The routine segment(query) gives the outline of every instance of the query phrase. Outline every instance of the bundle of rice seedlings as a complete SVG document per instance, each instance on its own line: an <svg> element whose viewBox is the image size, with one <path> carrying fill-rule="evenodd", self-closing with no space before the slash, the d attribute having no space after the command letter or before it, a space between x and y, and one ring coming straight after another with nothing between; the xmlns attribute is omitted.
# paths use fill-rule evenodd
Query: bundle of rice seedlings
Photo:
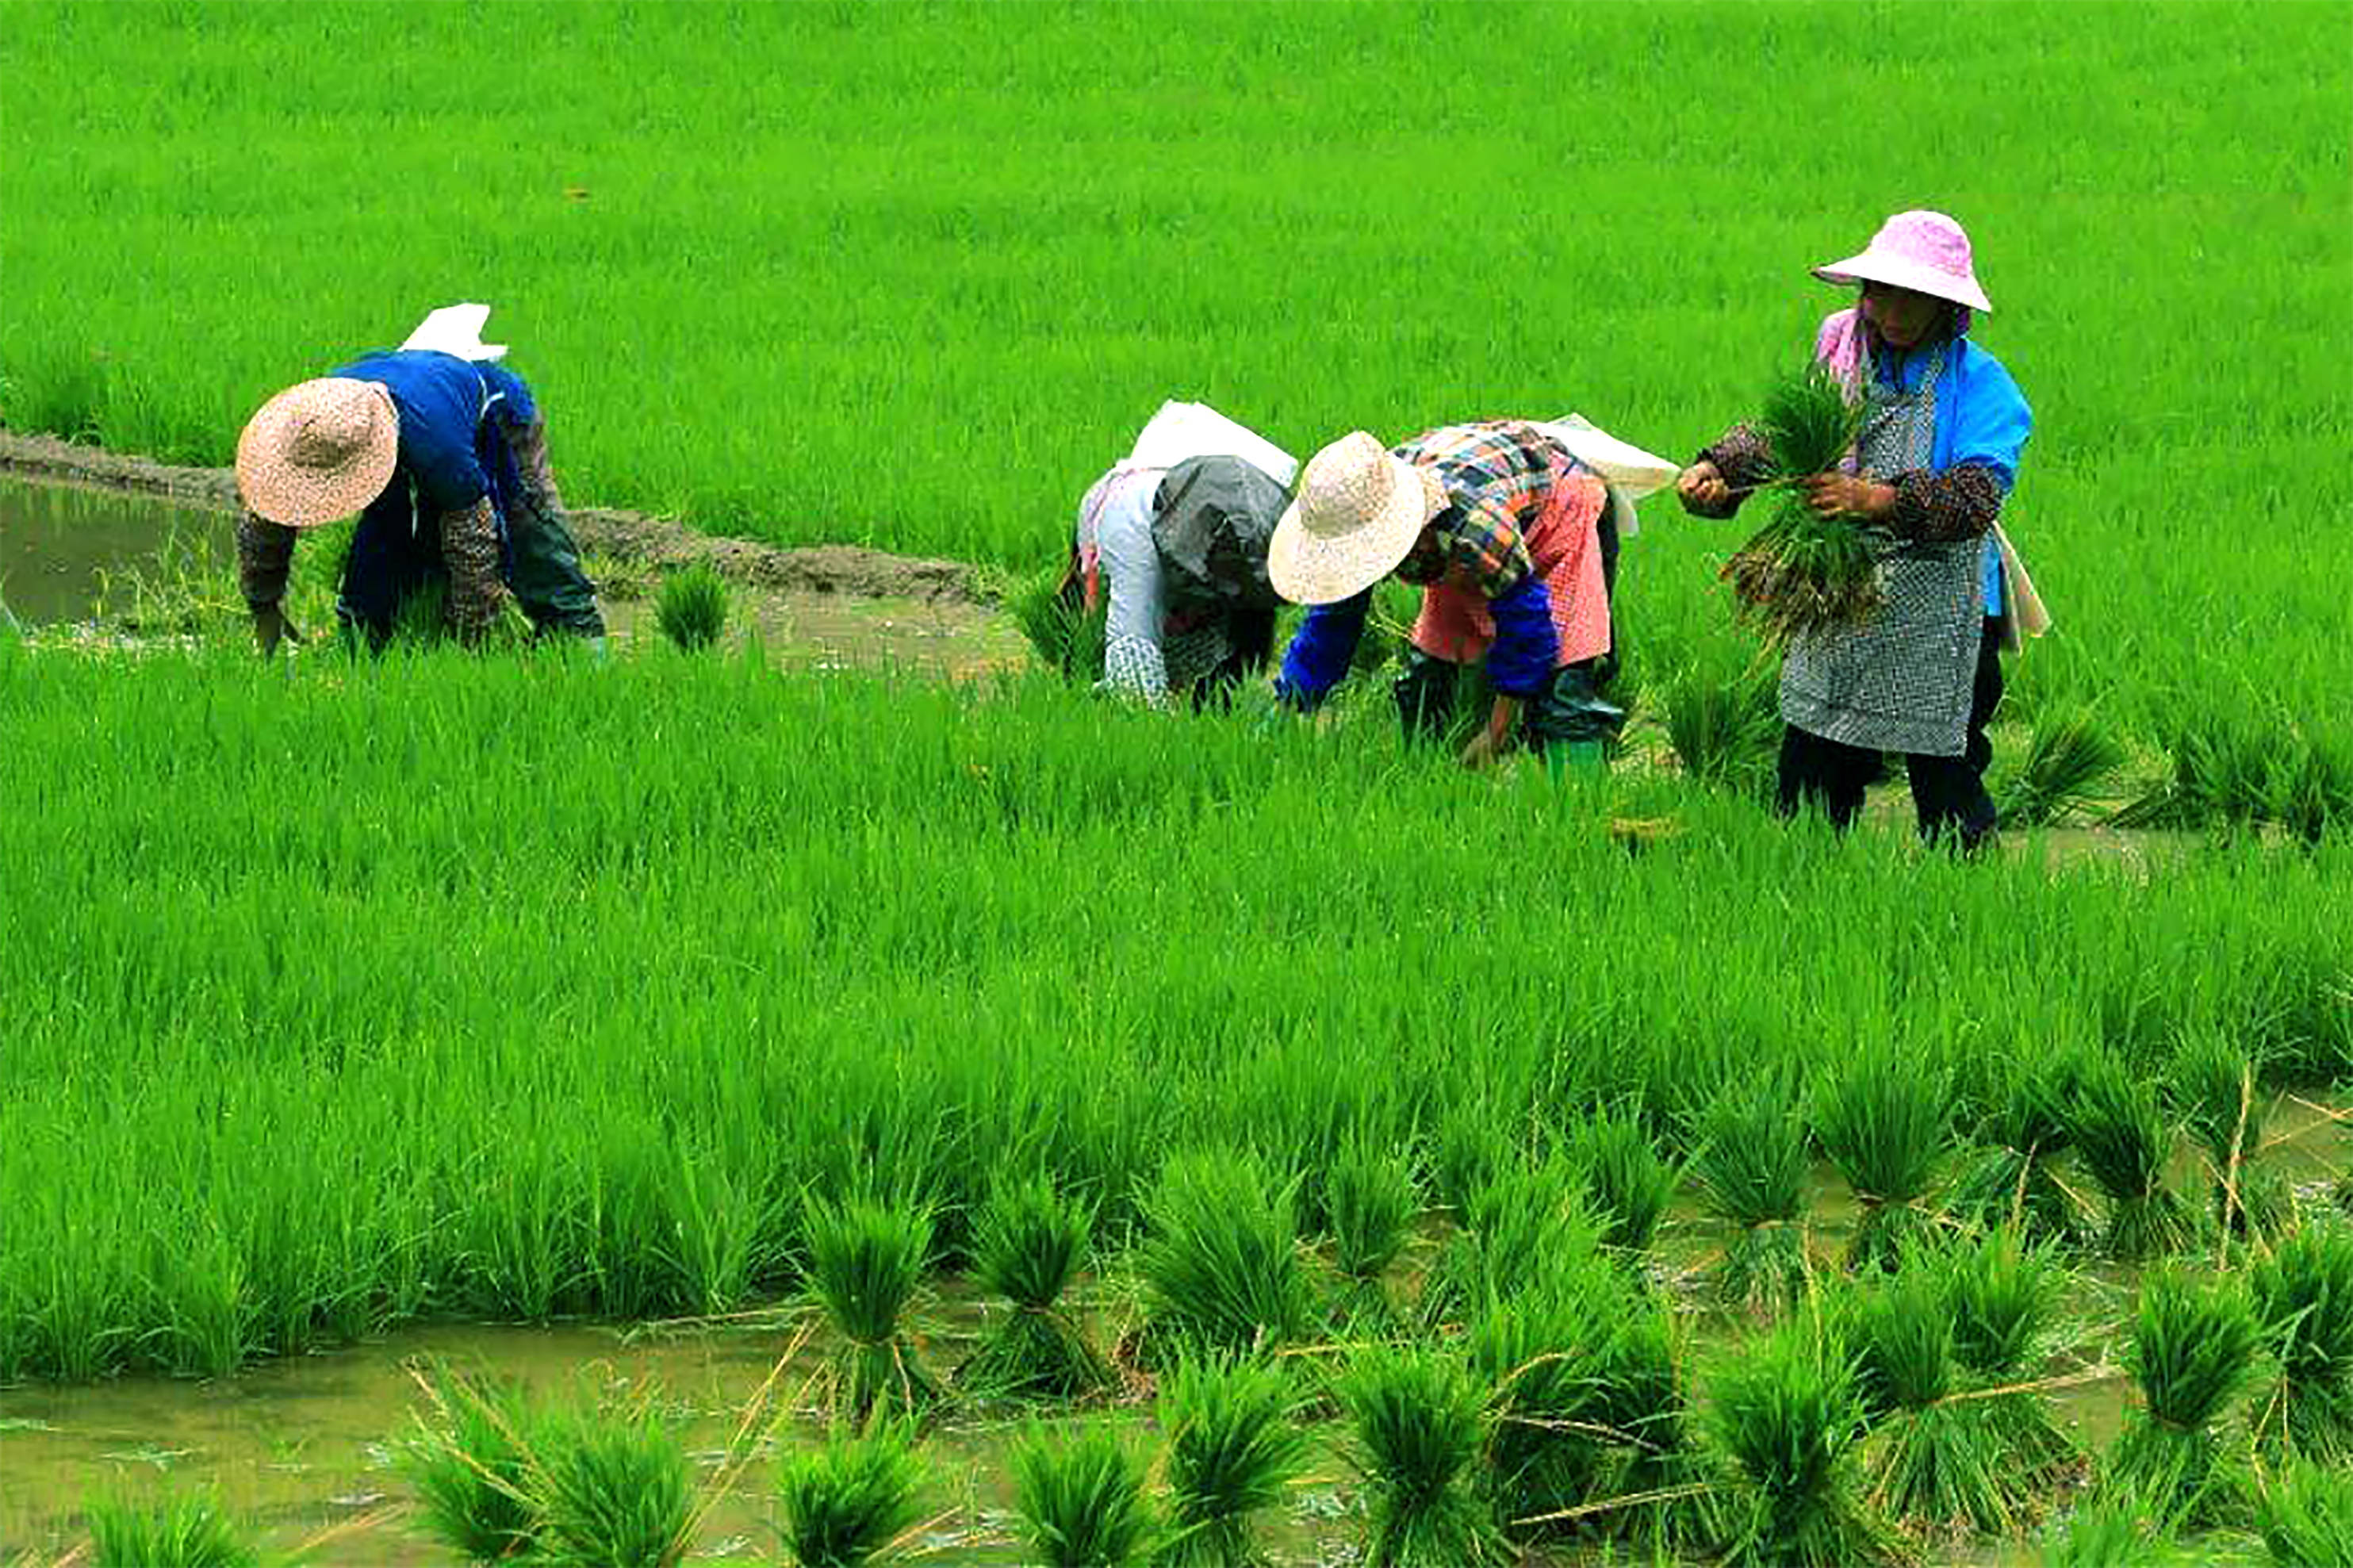
<svg viewBox="0 0 2353 1568"><path fill-rule="evenodd" d="M1071 581L1068 563L1059 563L1038 573L1006 596L1006 607L1040 663L1076 684L1091 684L1103 676L1108 605L1101 602L1091 611L1083 607L1083 597Z"/></svg>
<svg viewBox="0 0 2353 1568"><path fill-rule="evenodd" d="M1503 1524L1512 1531L1542 1533L1552 1518L1592 1501L1632 1436L1610 1427L1606 1417L1618 1340L1636 1321L1631 1287L1607 1259L1594 1255L1572 1272L1553 1276L1539 1287L1490 1302L1471 1326L1465 1345L1472 1372L1488 1393L1487 1477Z"/></svg>
<svg viewBox="0 0 2353 1568"><path fill-rule="evenodd" d="M1466 1323L1491 1304L1575 1269L1599 1253L1602 1226L1590 1209L1581 1180L1567 1160L1553 1156L1533 1164L1516 1163L1502 1169L1470 1198L1457 1230L1447 1238L1424 1281L1419 1314L1428 1328Z"/></svg>
<svg viewBox="0 0 2353 1568"><path fill-rule="evenodd" d="M2067 1115L2069 1137L2082 1163L2101 1187L2111 1207L2105 1242L2111 1257L2133 1263L2174 1252L2193 1237L2190 1215L2178 1193L2165 1183L2164 1168L2173 1144L2173 1129L2160 1109L2156 1093L2112 1051L2104 1049L2085 1052L2079 1061Z"/></svg>
<svg viewBox="0 0 2353 1568"><path fill-rule="evenodd" d="M1613 1489L1618 1497L1641 1499L1613 1510L1602 1520L1662 1554L1690 1553L1725 1536L1725 1515L1696 1425L1692 1420L1682 1340L1673 1310L1663 1302L1648 1298L1630 1313L1626 1327L1614 1337L1601 1372L1598 1423L1626 1442L1625 1460Z"/></svg>
<svg viewBox="0 0 2353 1568"><path fill-rule="evenodd" d="M892 1558L923 1518L918 1494L923 1479L923 1464L915 1452L913 1427L904 1422L883 1424L862 1435L836 1434L820 1448L786 1457L778 1467L776 1484L784 1520L779 1531L793 1563L803 1568L855 1568Z"/></svg>
<svg viewBox="0 0 2353 1568"><path fill-rule="evenodd" d="M2253 1413L2256 1440L2265 1453L2296 1455L2328 1463L2353 1462L2353 1233L2341 1224L2306 1224L2250 1269L2248 1278L2265 1341L2276 1365L2276 1379Z"/></svg>
<svg viewBox="0 0 2353 1568"><path fill-rule="evenodd" d="M2147 1563L2172 1561L2173 1531L2161 1521L2152 1520L2127 1499L2094 1498L2082 1503L2052 1532L2042 1557L2048 1568L2145 1568Z"/></svg>
<svg viewBox="0 0 2353 1568"><path fill-rule="evenodd" d="M1244 1568L1259 1561L1253 1532L1253 1518L1280 1504L1306 1460L1309 1444L1307 1429L1297 1420L1290 1388L1278 1366L1222 1357L1187 1358L1161 1385L1157 1414L1167 1443L1164 1468L1171 1534L1156 1558L1170 1568Z"/></svg>
<svg viewBox="0 0 2353 1568"><path fill-rule="evenodd" d="M1113 1429L1097 1425L1060 1439L1042 1429L1034 1429L1017 1443L1010 1457L1015 1484L1014 1509L1032 1549L1049 1568L1123 1568L1144 1562L1153 1546L1156 1529L1145 1499L1144 1469Z"/></svg>
<svg viewBox="0 0 2353 1568"><path fill-rule="evenodd" d="M1634 1255L1648 1250L1677 1191L1677 1176L1631 1108L1603 1109L1571 1131L1566 1147L1570 1163L1580 1176L1592 1207L1602 1223L1605 1245Z"/></svg>
<svg viewBox="0 0 2353 1568"><path fill-rule="evenodd" d="M1814 1322L1794 1318L1727 1359L1714 1379L1709 1409L1711 1435L1734 1467L1736 1492L1727 1563L1774 1568L1819 1568L1899 1560L1901 1545L1886 1522L1856 1492L1852 1465L1863 1418L1847 1354Z"/></svg>
<svg viewBox="0 0 2353 1568"><path fill-rule="evenodd" d="M1861 434L1863 409L1834 373L1816 363L1801 372L1778 378L1767 391L1759 427L1771 450L1771 475L1764 487L1776 492L1773 516L1726 563L1720 575L1731 585L1740 617L1776 647L1810 634L1867 624L1883 602L1880 577L1869 537L1851 520L1817 517L1794 486L1802 478L1836 469Z"/></svg>
<svg viewBox="0 0 2353 1568"><path fill-rule="evenodd" d="M1510 1560L1511 1552L1470 1484L1469 1472L1486 1436L1480 1391L1461 1365L1432 1349L1377 1346L1360 1351L1341 1378L1338 1392L1350 1418L1354 1442L1351 1458L1364 1479L1371 1517L1365 1560L1370 1568L1456 1568Z"/></svg>
<svg viewBox="0 0 2353 1568"><path fill-rule="evenodd" d="M1726 1083L1700 1114L1693 1167L1705 1207L1719 1220L1736 1229L1714 1271L1719 1298L1752 1311L1772 1314L1793 1303L1804 1288L1810 1267L1800 1223L1808 1171L1804 1129L1795 1090L1786 1076L1762 1072Z"/></svg>
<svg viewBox="0 0 2353 1568"><path fill-rule="evenodd" d="M91 1538L89 1562L96 1568L253 1568L262 1561L215 1493L196 1490L142 1502L117 1496L97 1496L85 1502L84 1515Z"/></svg>
<svg viewBox="0 0 2353 1568"><path fill-rule="evenodd" d="M2080 1457L2076 1446L2058 1424L2042 1391L2021 1386L2034 1380L2046 1355L2060 1308L2063 1277L2046 1252L2023 1245L2013 1232L1996 1231L1947 1249L1936 1262L1944 1306L1952 1324L1954 1357L1976 1387L1972 1397L1985 1407L2003 1455L2000 1471L2010 1485L2013 1504L2023 1512L2058 1473L2074 1466Z"/></svg>
<svg viewBox="0 0 2353 1568"><path fill-rule="evenodd" d="M1859 1199L1861 1213L1850 1249L1851 1266L1893 1267L1905 1248L1928 1233L1932 1219L1925 1206L1948 1141L1948 1075L1905 1055L1889 1042L1866 1042L1816 1090L1811 1118L1816 1138Z"/></svg>
<svg viewBox="0 0 2353 1568"><path fill-rule="evenodd" d="M842 1340L820 1375L824 1397L835 1414L858 1420L921 1411L934 1402L938 1389L904 1333L903 1322L930 1258L934 1230L929 1210L853 1199L838 1205L813 1196L806 1202L804 1226L808 1289Z"/></svg>
<svg viewBox="0 0 2353 1568"><path fill-rule="evenodd" d="M1430 1149L1430 1201L1461 1213L1496 1175L1518 1162L1519 1151L1504 1129L1510 1123L1509 1116L1480 1098L1459 1103L1441 1114Z"/></svg>
<svg viewBox="0 0 2353 1568"><path fill-rule="evenodd" d="M971 1246L973 1273L982 1287L1009 1299L1013 1310L958 1372L959 1383L978 1393L1004 1397L1074 1398L1104 1384L1108 1370L1087 1340L1079 1321L1062 1308L1062 1298L1088 1259L1095 1214L1092 1202L1060 1192L1044 1173L997 1181L976 1220Z"/></svg>
<svg viewBox="0 0 2353 1568"><path fill-rule="evenodd" d="M1408 1241L1420 1209L1419 1195L1410 1158L1402 1151L1353 1135L1342 1149L1325 1177L1325 1204L1333 1239L1333 1264L1342 1281L1342 1316L1374 1326L1386 1324L1394 1312L1382 1281Z"/></svg>
<svg viewBox="0 0 2353 1568"><path fill-rule="evenodd" d="M1769 666L1759 663L1736 672L1712 672L1690 665L1679 671L1667 684L1664 692L1665 725L1670 744L1684 773L1701 783L1725 787L1749 796L1763 798L1772 788L1780 732L1777 680Z"/></svg>
<svg viewBox="0 0 2353 1568"><path fill-rule="evenodd" d="M2013 1230L2028 1242L2073 1243L2087 1235L2096 1216L2058 1175L2058 1164L2070 1149L2079 1053L2026 1047L1999 1056L1987 1092L1989 1103L1978 1133L1989 1146L1978 1152L1956 1182L1950 1206L1956 1213L1989 1227Z"/></svg>
<svg viewBox="0 0 2353 1568"><path fill-rule="evenodd" d="M1277 1183L1255 1158L1223 1149L1172 1156L1142 1206L1148 1232L1135 1256L1154 1334L1168 1348L1244 1354L1269 1345L1301 1340L1311 1324L1313 1308L1309 1280L1300 1264L1293 1201L1297 1181Z"/></svg>
<svg viewBox="0 0 2353 1568"><path fill-rule="evenodd" d="M2255 1520L2271 1562L2279 1568L2340 1568L2353 1561L2353 1478L2344 1468L2302 1461L2275 1475L2260 1497Z"/></svg>
<svg viewBox="0 0 2353 1568"><path fill-rule="evenodd" d="M397 1465L417 1492L427 1529L471 1561L491 1562L522 1553L537 1531L537 1509L531 1496L533 1414L518 1384L481 1380L442 1369L425 1383L437 1417L429 1424L418 1418L417 1433L397 1450Z"/></svg>
<svg viewBox="0 0 2353 1568"><path fill-rule="evenodd" d="M2126 758L2123 746L2089 708L2056 705L2036 715L2026 753L1996 793L1999 817L2005 825L2020 827L2049 825L2092 806Z"/></svg>
<svg viewBox="0 0 2353 1568"><path fill-rule="evenodd" d="M1953 1322L1940 1282L1923 1256L1913 1255L1899 1274L1870 1289L1855 1306L1850 1325L1859 1392L1883 1435L1867 1467L1868 1495L1875 1507L1934 1529L1960 1526L1989 1532L2008 1530L2014 1521L2013 1494L2001 1475L2002 1442L1986 1402L1951 1400L1957 1383Z"/></svg>
<svg viewBox="0 0 2353 1568"><path fill-rule="evenodd" d="M572 1568L673 1568L687 1552L693 1514L691 1471L686 1452L645 1398L617 1413L586 1409L555 1412L542 1420L534 1436L533 1495L539 1519L536 1546L542 1561Z"/></svg>
<svg viewBox="0 0 2353 1568"><path fill-rule="evenodd" d="M2143 1394L2143 1408L2128 1414L2126 1427L2111 1453L2107 1480L2120 1495L2133 1499L2157 1517L2187 1524L2218 1523L2240 1499L2242 1476L2217 1427L2223 1410L2249 1379L2260 1338L2260 1327L2245 1293L2235 1280L2221 1278L2201 1287L2181 1273L2159 1269L2145 1279L2126 1360Z"/></svg>
<svg viewBox="0 0 2353 1568"><path fill-rule="evenodd" d="M660 630L679 648L689 652L702 650L715 643L724 629L729 609L729 590L725 581L708 562L698 562L684 570L665 576L657 601L656 619Z"/></svg>
<svg viewBox="0 0 2353 1568"><path fill-rule="evenodd" d="M2254 1159L2262 1146L2269 1096L2262 1087L2263 1065L2258 1053L2235 1041L2227 1031L2211 1022L2184 1028L2177 1041L2168 1081L2169 1095L2182 1121L2205 1157L2213 1178L2216 1219L2225 1238L2281 1234L2293 1219L2293 1196L2285 1182Z"/></svg>

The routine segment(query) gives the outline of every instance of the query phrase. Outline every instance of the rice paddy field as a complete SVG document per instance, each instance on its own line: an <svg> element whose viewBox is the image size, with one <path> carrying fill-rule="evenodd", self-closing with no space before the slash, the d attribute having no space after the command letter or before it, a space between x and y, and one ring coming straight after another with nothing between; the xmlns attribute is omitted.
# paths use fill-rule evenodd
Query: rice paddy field
<svg viewBox="0 0 2353 1568"><path fill-rule="evenodd" d="M1741 534L1651 503L1620 585L1635 724L1613 773L1567 786L1407 748L1370 673L1322 721L1128 711L1034 668L962 679L806 668L751 642L254 658L217 561L161 636L0 641L0 1563L223 1563L306 1546L312 1561L1302 1563L2335 1563L2353 1555L2353 1241L2344 1122L2353 1065L2353 581L2348 5L0 5L0 425L216 465L261 397L471 297L545 398L566 496L784 544L847 541L1029 574L1059 556L1074 499L1165 397L1202 397L1303 454L1340 432L1571 410L1677 457L1749 411L1838 296L1804 275L1912 205L1961 216L1998 310L1979 328L2034 402L2037 429L2006 519L2060 625L2012 665L1996 763L2016 812L2000 854L1925 852L1882 813L1845 840L1759 802L1757 660L1715 577ZM2037 759L2094 726L2115 752L2098 785L2032 806ZM225 1401L277 1403L267 1446L219 1436ZM329 590L320 549L300 569L297 620L318 626Z"/></svg>

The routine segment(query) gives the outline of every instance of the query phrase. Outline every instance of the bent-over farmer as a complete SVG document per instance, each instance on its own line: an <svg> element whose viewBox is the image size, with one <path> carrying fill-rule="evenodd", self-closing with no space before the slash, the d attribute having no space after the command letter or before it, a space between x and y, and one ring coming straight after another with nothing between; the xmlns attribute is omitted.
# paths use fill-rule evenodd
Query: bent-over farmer
<svg viewBox="0 0 2353 1568"><path fill-rule="evenodd" d="M1362 633L1374 584L1392 575L1423 591L1395 697L1409 737L1435 737L1446 730L1461 668L1483 660L1494 702L1460 756L1467 767L1488 765L1516 741L1544 755L1549 767L1599 766L1624 714L1600 697L1601 663L1611 652L1611 623L1599 525L1609 502L1604 481L1541 425L1526 420L1445 426L1388 450L1368 432L1356 431L1324 448L1307 462L1297 499L1278 525L1269 556L1270 578L1286 599L1313 607L1288 647L1276 687L1281 701L1302 711L1316 708L1348 670Z"/></svg>
<svg viewBox="0 0 2353 1568"><path fill-rule="evenodd" d="M1841 829L1854 820L1885 753L1905 758L1920 833L1975 848L1996 830L1996 809L1983 781L1991 749L1985 730L2003 691L2000 652L2048 626L2040 600L1997 524L2031 428L2031 411L2005 366L1968 337L1974 313L1989 311L1962 226L1940 212L1909 211L1890 217L1861 254L1813 270L1825 281L1860 285L1858 304L1826 316L1817 334L1813 357L1837 373L1867 405L1862 440L1841 471L1806 477L1802 490L1817 515L1851 518L1868 530L1882 576L1883 606L1861 628L1799 638L1789 647L1780 676L1779 710L1786 726L1778 762L1778 805L1784 815L1814 802ZM1697 516L1731 517L1746 492L1771 475L1767 443L1755 426L1739 425L1703 451L1676 484L1683 505Z"/></svg>
<svg viewBox="0 0 2353 1568"><path fill-rule="evenodd" d="M497 619L510 591L538 631L554 628L600 641L606 629L564 515L548 461L544 418L523 379L502 366L431 349L406 348L369 354L274 396L254 415L239 439L236 472L247 515L237 530L240 584L265 653L293 633L282 604L297 533L357 513L359 521L340 583L337 617L378 646L389 637L405 601L429 586L446 585L448 624L470 642Z"/></svg>

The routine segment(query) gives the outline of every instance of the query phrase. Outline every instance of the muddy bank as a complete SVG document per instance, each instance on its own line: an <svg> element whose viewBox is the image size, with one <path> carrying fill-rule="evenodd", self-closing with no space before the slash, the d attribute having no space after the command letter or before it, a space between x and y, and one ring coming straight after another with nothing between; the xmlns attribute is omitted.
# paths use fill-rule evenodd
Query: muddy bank
<svg viewBox="0 0 2353 1568"><path fill-rule="evenodd" d="M835 594L979 607L995 604L996 597L977 567L946 559L909 557L852 545L781 547L701 533L676 522L616 508L572 507L567 512L583 549L664 571L706 561L729 579L785 594ZM164 497L183 504L232 513L239 506L232 470L174 465L44 436L0 430L0 472L73 483L117 493Z"/></svg>

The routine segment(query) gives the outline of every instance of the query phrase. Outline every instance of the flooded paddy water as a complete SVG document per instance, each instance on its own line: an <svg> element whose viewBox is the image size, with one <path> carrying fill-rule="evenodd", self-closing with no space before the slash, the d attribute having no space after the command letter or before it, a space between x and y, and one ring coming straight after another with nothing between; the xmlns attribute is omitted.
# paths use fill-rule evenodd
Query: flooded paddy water
<svg viewBox="0 0 2353 1568"><path fill-rule="evenodd" d="M221 512L161 498L58 482L36 483L0 478L0 601L26 627L91 620L125 605L139 578L160 578L233 560L233 521Z"/></svg>

